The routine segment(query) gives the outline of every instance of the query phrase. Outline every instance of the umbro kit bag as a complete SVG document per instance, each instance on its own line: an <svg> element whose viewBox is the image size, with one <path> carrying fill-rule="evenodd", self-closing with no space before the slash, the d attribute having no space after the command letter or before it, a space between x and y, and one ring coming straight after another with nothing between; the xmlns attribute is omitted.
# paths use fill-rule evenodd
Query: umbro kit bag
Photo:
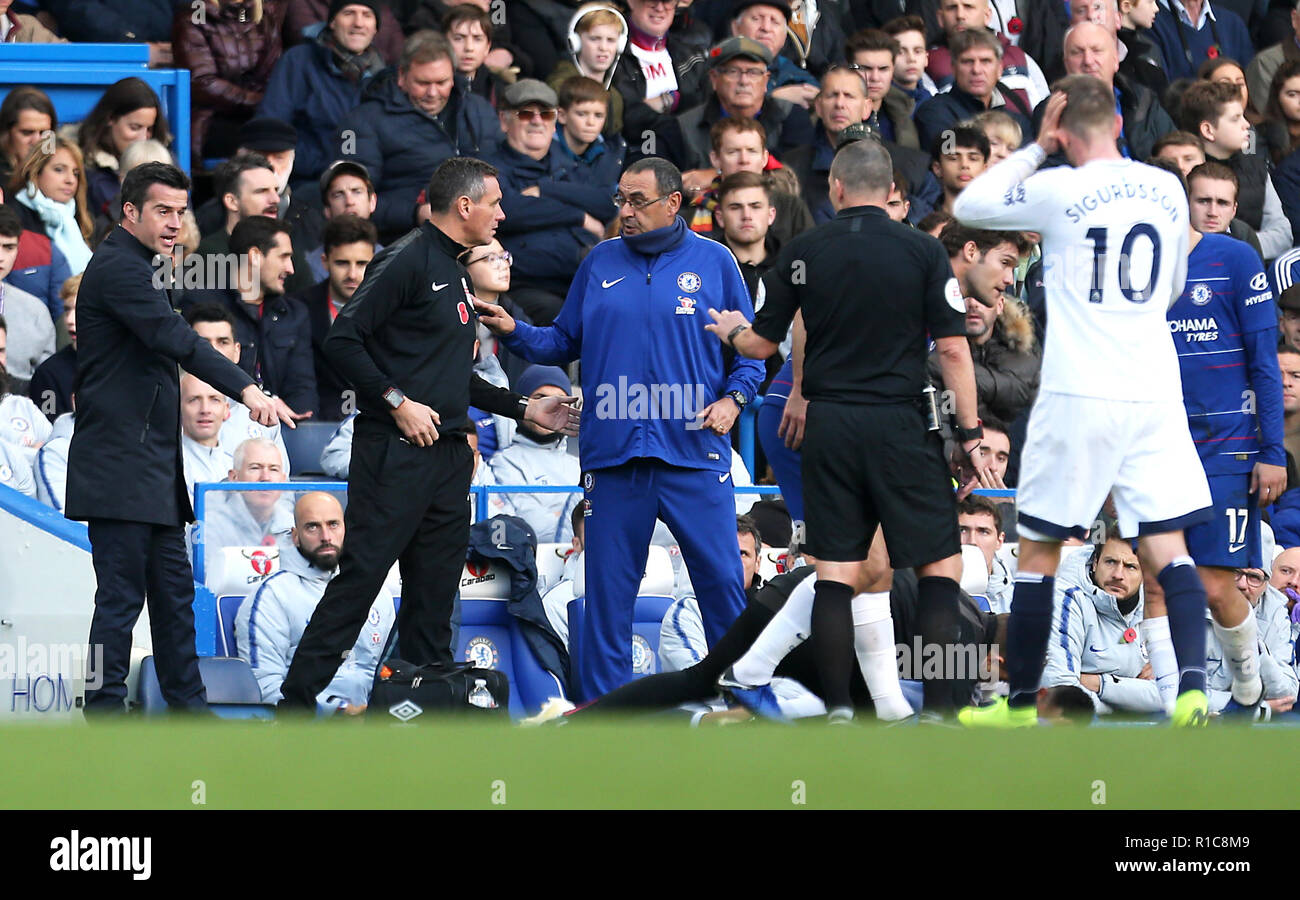
<svg viewBox="0 0 1300 900"><path fill-rule="evenodd" d="M404 722L434 718L440 714L465 712L482 715L508 715L510 682L504 672L476 667L470 662L459 662L446 666L435 665L419 666L394 658L381 665L377 673L367 711L368 715Z"/></svg>

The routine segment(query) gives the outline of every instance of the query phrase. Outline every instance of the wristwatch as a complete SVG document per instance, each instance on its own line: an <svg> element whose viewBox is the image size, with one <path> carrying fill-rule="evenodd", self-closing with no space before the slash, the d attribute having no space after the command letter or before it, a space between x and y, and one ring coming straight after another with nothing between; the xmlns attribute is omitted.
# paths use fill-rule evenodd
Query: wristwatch
<svg viewBox="0 0 1300 900"><path fill-rule="evenodd" d="M395 387L390 387L381 394L383 399L391 408L395 410L400 407L407 397L401 390Z"/></svg>
<svg viewBox="0 0 1300 900"><path fill-rule="evenodd" d="M962 428L959 424L955 428L955 432L960 443L964 444L973 440L980 440L984 435L982 424L982 420L977 420L977 425L970 429Z"/></svg>
<svg viewBox="0 0 1300 900"><path fill-rule="evenodd" d="M530 400L528 397L520 396L517 401L518 407L518 417L521 421L525 418Z"/></svg>
<svg viewBox="0 0 1300 900"><path fill-rule="evenodd" d="M737 405L740 410L743 411L747 405L748 401L744 394L738 390L728 391L725 396L731 398Z"/></svg>

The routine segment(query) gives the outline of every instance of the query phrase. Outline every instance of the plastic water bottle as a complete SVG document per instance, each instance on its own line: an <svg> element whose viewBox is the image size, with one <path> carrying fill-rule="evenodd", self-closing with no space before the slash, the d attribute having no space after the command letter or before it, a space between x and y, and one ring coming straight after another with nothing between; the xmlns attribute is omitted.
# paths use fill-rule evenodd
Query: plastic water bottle
<svg viewBox="0 0 1300 900"><path fill-rule="evenodd" d="M474 687L469 693L467 701L470 705L483 709L495 709L498 705L487 687L485 679L476 679Z"/></svg>

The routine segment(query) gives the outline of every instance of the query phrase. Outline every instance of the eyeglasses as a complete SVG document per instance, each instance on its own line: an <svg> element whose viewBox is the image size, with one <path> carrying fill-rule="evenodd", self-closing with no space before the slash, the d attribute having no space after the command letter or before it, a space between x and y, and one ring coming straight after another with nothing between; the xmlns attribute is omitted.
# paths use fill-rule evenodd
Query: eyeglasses
<svg viewBox="0 0 1300 900"><path fill-rule="evenodd" d="M512 254L508 251L504 251L499 253L491 253L465 262L466 267L479 262L485 262L490 265L494 265L503 264L507 266L511 266L513 262Z"/></svg>
<svg viewBox="0 0 1300 900"><path fill-rule="evenodd" d="M1233 570L1234 580L1238 580L1244 578L1250 586L1257 587L1263 585L1266 579L1262 573L1248 571L1240 569Z"/></svg>
<svg viewBox="0 0 1300 900"><path fill-rule="evenodd" d="M649 199L639 196L625 197L620 193L616 193L612 198L614 205L620 209L626 204L630 205L636 210L643 210L649 206L667 199L669 195L664 195L658 198L653 199Z"/></svg>
<svg viewBox="0 0 1300 900"><path fill-rule="evenodd" d="M513 110L515 116L521 121L532 121L537 119L548 122L555 120L557 115L556 109L550 108L544 109L528 108Z"/></svg>
<svg viewBox="0 0 1300 900"><path fill-rule="evenodd" d="M718 69L719 74L725 77L738 80L760 80L768 74L768 69L750 68L739 68L731 66L728 66Z"/></svg>

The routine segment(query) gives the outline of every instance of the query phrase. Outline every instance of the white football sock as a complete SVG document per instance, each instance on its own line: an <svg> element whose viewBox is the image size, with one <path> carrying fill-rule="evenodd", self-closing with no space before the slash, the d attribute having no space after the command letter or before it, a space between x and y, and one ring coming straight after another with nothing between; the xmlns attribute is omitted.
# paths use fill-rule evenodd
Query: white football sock
<svg viewBox="0 0 1300 900"><path fill-rule="evenodd" d="M733 675L742 683L754 687L769 684L776 668L788 653L808 638L811 630L811 615L816 577L807 577L796 586L783 606L765 628L750 648L732 667Z"/></svg>
<svg viewBox="0 0 1300 900"><path fill-rule="evenodd" d="M884 721L894 721L912 716L914 712L901 690L888 592L857 594L852 601L855 649L860 669L873 701L877 717Z"/></svg>
<svg viewBox="0 0 1300 900"><path fill-rule="evenodd" d="M1145 618L1140 625L1144 642L1156 682L1160 699L1167 715L1172 715L1178 693L1179 672L1169 627L1168 616Z"/></svg>
<svg viewBox="0 0 1300 900"><path fill-rule="evenodd" d="M1258 630L1253 608L1242 623L1230 629L1213 620L1213 630L1222 648L1224 662L1232 673L1232 697L1242 706L1253 706L1263 699L1263 685L1260 677L1257 645Z"/></svg>

